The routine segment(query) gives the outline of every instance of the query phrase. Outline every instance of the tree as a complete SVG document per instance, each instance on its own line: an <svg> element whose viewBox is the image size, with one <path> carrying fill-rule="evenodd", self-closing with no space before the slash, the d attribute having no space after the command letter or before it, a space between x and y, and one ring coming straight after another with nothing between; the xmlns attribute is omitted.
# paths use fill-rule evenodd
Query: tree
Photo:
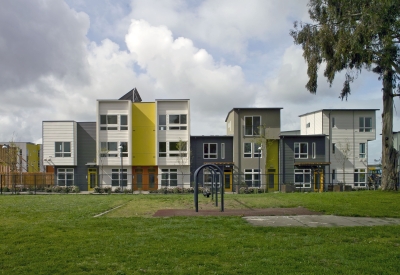
<svg viewBox="0 0 400 275"><path fill-rule="evenodd" d="M346 100L350 93L350 85L361 71L362 69L371 70L378 75L382 83L383 101L382 124L382 190L396 190L397 177L396 170L396 162L398 153L393 147L393 97L399 96L400 64L400 5L398 0L309 0L309 14L313 24L294 22L294 29L290 31L295 44L301 45L304 51L303 55L308 65L307 73L309 78L306 88L312 93L317 93L317 72L322 62L326 64L324 75L331 85L336 74L345 70L345 80L339 97Z"/></svg>

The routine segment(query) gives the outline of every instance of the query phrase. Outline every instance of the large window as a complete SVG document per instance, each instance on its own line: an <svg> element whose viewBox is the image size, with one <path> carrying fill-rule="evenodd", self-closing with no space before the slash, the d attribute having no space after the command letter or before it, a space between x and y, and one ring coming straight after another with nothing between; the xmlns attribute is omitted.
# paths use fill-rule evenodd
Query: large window
<svg viewBox="0 0 400 275"><path fill-rule="evenodd" d="M294 143L294 155L295 159L307 159L308 157L308 143L304 142L300 142L302 143Z"/></svg>
<svg viewBox="0 0 400 275"><path fill-rule="evenodd" d="M255 158L262 157L262 153L261 155L262 150L261 145L257 143L253 143L253 157Z"/></svg>
<svg viewBox="0 0 400 275"><path fill-rule="evenodd" d="M251 158L252 154L252 143L244 143L244 152L243 150L244 154L244 158Z"/></svg>
<svg viewBox="0 0 400 275"><path fill-rule="evenodd" d="M217 143L204 143L203 146L203 158L206 159L217 159Z"/></svg>
<svg viewBox="0 0 400 275"><path fill-rule="evenodd" d="M296 188L310 188L311 186L311 170L309 169L296 169L294 170L295 174L295 184Z"/></svg>
<svg viewBox="0 0 400 275"><path fill-rule="evenodd" d="M363 143L360 143L359 146L359 158L366 158L366 147L365 145L367 144Z"/></svg>
<svg viewBox="0 0 400 275"><path fill-rule="evenodd" d="M120 128L120 130L128 130L128 116L126 115L100 115L100 130L118 130L118 125ZM119 125L118 122L118 116L119 118Z"/></svg>
<svg viewBox="0 0 400 275"><path fill-rule="evenodd" d="M204 186L209 187L213 186L212 185L213 179L213 174L214 176L214 183L216 183L218 189L220 186L220 172L212 173L207 169L205 169L203 173L203 178Z"/></svg>
<svg viewBox="0 0 400 275"><path fill-rule="evenodd" d="M370 117L360 117L359 120L359 132L372 132L372 118Z"/></svg>
<svg viewBox="0 0 400 275"><path fill-rule="evenodd" d="M177 169L161 169L162 174L161 175L161 186L164 187L174 187L178 185L178 178Z"/></svg>
<svg viewBox="0 0 400 275"><path fill-rule="evenodd" d="M258 136L260 135L261 117L259 116L246 116L248 117L244 117L245 125L245 135L248 136Z"/></svg>
<svg viewBox="0 0 400 275"><path fill-rule="evenodd" d="M101 153L100 153L102 157L116 157L120 156L120 155L119 143L122 147L122 156L124 157L128 157L128 143L126 142L119 142L121 143L115 142L101 142L100 147L101 145Z"/></svg>
<svg viewBox="0 0 400 275"><path fill-rule="evenodd" d="M260 187L261 185L260 178L261 170L257 169L246 169L244 170L245 182L248 187Z"/></svg>
<svg viewBox="0 0 400 275"><path fill-rule="evenodd" d="M125 187L127 186L127 169L122 169L122 173L121 174L121 169L112 169L112 186L116 187L120 186L120 184ZM121 178L121 182L120 180Z"/></svg>
<svg viewBox="0 0 400 275"><path fill-rule="evenodd" d="M57 171L57 185L60 186L73 186L74 184L74 168L58 168Z"/></svg>
<svg viewBox="0 0 400 275"><path fill-rule="evenodd" d="M187 143L186 141L182 141L174 142L176 141L172 141L170 142L159 142L159 157L168 157L166 156L173 157L179 157L179 156L183 157L187 157Z"/></svg>
<svg viewBox="0 0 400 275"><path fill-rule="evenodd" d="M366 169L354 169L354 186L357 187L365 187L366 185Z"/></svg>
<svg viewBox="0 0 400 275"><path fill-rule="evenodd" d="M187 115L185 114L179 114L175 115L169 115L169 130L187 130Z"/></svg>
<svg viewBox="0 0 400 275"><path fill-rule="evenodd" d="M71 157L71 143L69 142L55 142L55 157Z"/></svg>

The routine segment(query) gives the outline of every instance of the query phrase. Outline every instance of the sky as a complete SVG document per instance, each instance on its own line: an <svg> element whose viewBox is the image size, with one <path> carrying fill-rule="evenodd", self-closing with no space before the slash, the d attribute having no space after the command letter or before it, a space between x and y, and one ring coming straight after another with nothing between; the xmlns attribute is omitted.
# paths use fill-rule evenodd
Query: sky
<svg viewBox="0 0 400 275"><path fill-rule="evenodd" d="M368 152L370 165L381 156L381 139L382 85L376 74L363 70L351 86L352 92L347 101L338 98L343 84L344 74L337 75L331 87L322 74L322 67L319 74L317 95L310 94L305 87L307 80L307 66L302 56L301 48L295 45L289 33L295 21L309 22L307 0L274 1L270 0L118 0L1 0L0 19L0 141L26 141L41 143L42 121L55 120L96 121L96 99L117 99L136 86L144 102L150 102L156 99L191 99L191 135L226 135L225 117L232 108L247 107L282 107L281 118L281 131L301 129L299 115L312 111L331 108L358 108L377 109L377 140L369 143ZM393 131L399 131L399 103L397 99Z"/></svg>

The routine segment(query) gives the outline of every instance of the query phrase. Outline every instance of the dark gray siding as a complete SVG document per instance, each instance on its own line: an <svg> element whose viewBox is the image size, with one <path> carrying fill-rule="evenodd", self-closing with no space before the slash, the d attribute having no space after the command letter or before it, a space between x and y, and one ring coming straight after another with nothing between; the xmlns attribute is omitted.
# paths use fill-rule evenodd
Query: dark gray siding
<svg viewBox="0 0 400 275"><path fill-rule="evenodd" d="M88 186L87 175L88 168L87 163L96 163L96 122L77 122L77 165L75 175L75 184L83 191L88 190Z"/></svg>
<svg viewBox="0 0 400 275"><path fill-rule="evenodd" d="M193 176L196 169L205 163L233 162L233 136L191 136L191 178L191 182L194 182L194 178ZM215 159L203 159L203 143L216 143L218 151L217 158ZM223 142L225 145L225 158L221 160L221 145ZM199 180L201 176L200 173Z"/></svg>
<svg viewBox="0 0 400 275"><path fill-rule="evenodd" d="M280 148L281 152L280 156L281 178L281 183L294 183L294 163L326 162L325 153L325 136L281 136L281 144ZM308 143L308 159L294 159L294 143L298 142L304 142ZM314 141L316 144L316 157L314 160L312 157L312 144Z"/></svg>

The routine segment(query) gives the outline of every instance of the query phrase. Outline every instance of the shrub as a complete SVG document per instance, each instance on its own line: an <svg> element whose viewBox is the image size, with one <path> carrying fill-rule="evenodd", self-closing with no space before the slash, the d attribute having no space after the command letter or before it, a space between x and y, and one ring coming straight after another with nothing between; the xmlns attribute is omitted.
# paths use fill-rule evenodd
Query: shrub
<svg viewBox="0 0 400 275"><path fill-rule="evenodd" d="M118 187L114 189L114 193L122 193L122 191L120 187Z"/></svg>

